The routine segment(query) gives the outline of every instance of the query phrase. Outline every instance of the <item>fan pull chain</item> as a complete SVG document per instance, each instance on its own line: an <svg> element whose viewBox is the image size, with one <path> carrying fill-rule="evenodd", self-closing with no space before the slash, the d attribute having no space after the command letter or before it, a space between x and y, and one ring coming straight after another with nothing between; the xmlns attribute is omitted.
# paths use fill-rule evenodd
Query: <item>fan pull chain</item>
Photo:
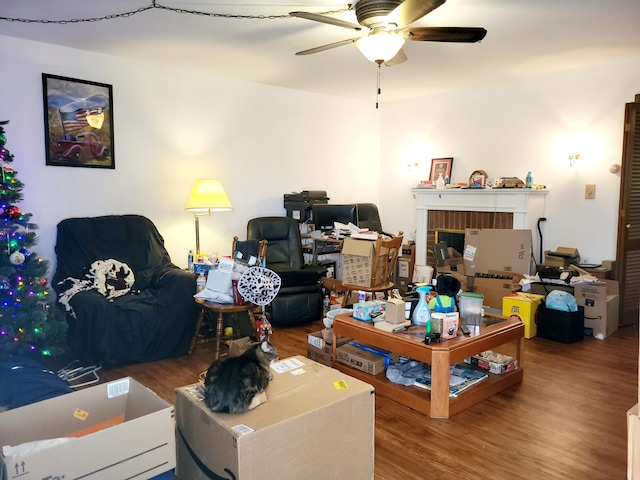
<svg viewBox="0 0 640 480"><path fill-rule="evenodd" d="M381 93L380 81L381 61L377 62L378 66L377 79L377 83L376 102L376 109L380 108L379 107L379 97Z"/></svg>

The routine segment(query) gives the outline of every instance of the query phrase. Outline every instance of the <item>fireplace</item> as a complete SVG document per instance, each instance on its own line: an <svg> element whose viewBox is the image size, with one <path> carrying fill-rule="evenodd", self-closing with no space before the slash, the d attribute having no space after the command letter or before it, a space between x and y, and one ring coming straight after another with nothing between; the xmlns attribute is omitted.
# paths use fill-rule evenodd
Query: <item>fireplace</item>
<svg viewBox="0 0 640 480"><path fill-rule="evenodd" d="M449 231L463 231L468 228L528 229L532 231L533 251L536 252L540 243L537 232L537 220L544 215L544 201L548 190L516 189L452 189L440 190L412 188L416 201L416 265L426 265L435 266L435 258L433 252L436 230Z"/></svg>

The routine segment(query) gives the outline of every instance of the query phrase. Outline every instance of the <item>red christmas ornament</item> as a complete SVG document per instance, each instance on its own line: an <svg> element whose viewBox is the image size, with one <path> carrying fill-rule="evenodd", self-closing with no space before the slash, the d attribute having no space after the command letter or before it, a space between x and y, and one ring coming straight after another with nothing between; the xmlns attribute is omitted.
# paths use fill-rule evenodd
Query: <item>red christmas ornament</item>
<svg viewBox="0 0 640 480"><path fill-rule="evenodd" d="M13 220L17 220L21 216L21 212L18 206L9 206L4 210L4 214L10 219Z"/></svg>
<svg viewBox="0 0 640 480"><path fill-rule="evenodd" d="M42 286L46 286L47 284L47 279L44 277L42 277L37 279L37 283Z"/></svg>

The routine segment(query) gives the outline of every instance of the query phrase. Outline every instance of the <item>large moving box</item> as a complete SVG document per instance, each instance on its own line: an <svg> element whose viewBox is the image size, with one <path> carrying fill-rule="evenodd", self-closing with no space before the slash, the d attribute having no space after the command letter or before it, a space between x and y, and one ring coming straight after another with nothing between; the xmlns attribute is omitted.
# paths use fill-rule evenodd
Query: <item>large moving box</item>
<svg viewBox="0 0 640 480"><path fill-rule="evenodd" d="M235 478L243 480L261 480L267 478L318 480L334 479L371 480L374 474L374 390L372 386L300 355L279 362L272 367L274 377L266 391L268 400L254 409L242 414L212 413L204 403L200 384L179 388L176 392L176 404L178 449L177 478L188 480L219 478Z"/></svg>
<svg viewBox="0 0 640 480"><path fill-rule="evenodd" d="M148 479L175 468L176 462L174 408L154 393L131 378L123 379L78 391L4 412L0 414L0 437L2 445L18 446L25 443L48 439L56 439L53 445L39 451L30 450L13 458L1 457L3 468L0 474L0 479L11 480L71 479L78 478L122 479L127 478Z"/></svg>
<svg viewBox="0 0 640 480"><path fill-rule="evenodd" d="M574 295L578 305L584 306L584 318L585 334L599 339L603 339L610 335L618 329L619 303L619 285L617 281L611 280L601 283L576 284L574 288Z"/></svg>
<svg viewBox="0 0 640 480"><path fill-rule="evenodd" d="M486 274L491 270L521 274L532 274L532 236L530 230L495 229L465 229L465 248L463 253L466 276L474 276L478 273Z"/></svg>

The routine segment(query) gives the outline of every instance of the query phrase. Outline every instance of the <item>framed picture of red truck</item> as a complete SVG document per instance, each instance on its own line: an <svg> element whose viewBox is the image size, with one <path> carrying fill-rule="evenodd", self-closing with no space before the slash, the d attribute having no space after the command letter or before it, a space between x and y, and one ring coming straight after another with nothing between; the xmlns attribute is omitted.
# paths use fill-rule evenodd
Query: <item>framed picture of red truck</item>
<svg viewBox="0 0 640 480"><path fill-rule="evenodd" d="M112 85L46 74L42 74L43 86L46 165L115 169L113 124Z"/></svg>

